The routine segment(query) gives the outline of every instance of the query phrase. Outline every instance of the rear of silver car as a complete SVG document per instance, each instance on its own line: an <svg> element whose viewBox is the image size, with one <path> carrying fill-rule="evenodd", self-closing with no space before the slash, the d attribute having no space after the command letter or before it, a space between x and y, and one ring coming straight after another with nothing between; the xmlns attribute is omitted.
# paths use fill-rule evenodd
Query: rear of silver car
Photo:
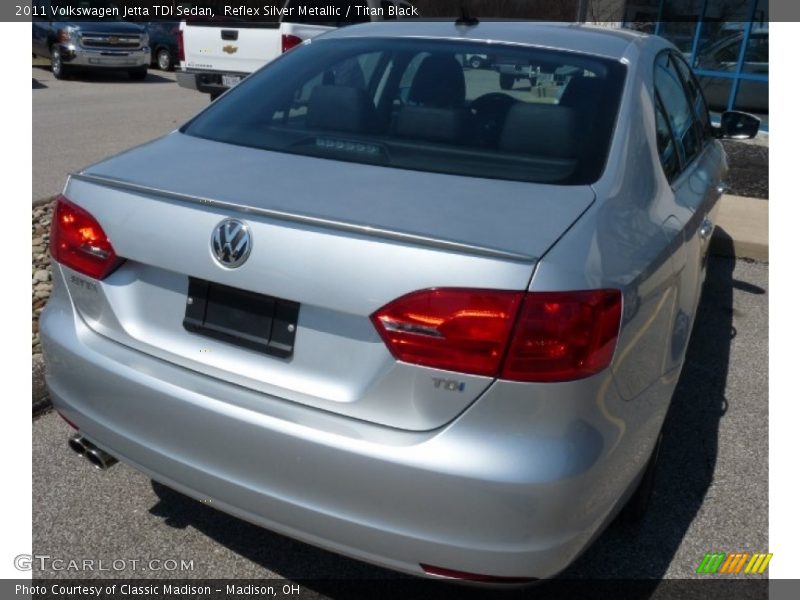
<svg viewBox="0 0 800 600"><path fill-rule="evenodd" d="M191 135L191 128L94 166L71 178L54 217L54 292L39 325L47 359L47 381L55 408L92 443L163 483L238 517L331 550L408 573L493 581L514 581L554 576L572 561L620 508L649 454L666 408L662 397L675 381L656 383L639 403L621 395L614 374L615 347L625 306L621 290L559 288L572 274L533 278L538 263L596 203L592 186L469 177L247 147ZM350 143L328 134L316 138L318 145ZM648 311L628 312L629 325ZM638 337L631 337L624 355L637 347ZM244 231L249 255L242 257Z"/></svg>
<svg viewBox="0 0 800 600"><path fill-rule="evenodd" d="M565 503L583 490L598 494L608 482L602 462L603 432L613 433L612 424L586 399L605 387L604 401L618 401L608 373L566 384L516 383L396 362L368 317L378 309L409 292L432 287L526 289L534 262L413 244L389 243L384 239L247 215L254 248L245 268L229 273L209 259L209 239L217 224L232 214L224 209L170 202L73 178L65 192L98 218L121 256L132 257L100 283L62 265L54 264L55 291L41 322L48 363L47 379L54 405L91 441L166 484L257 524L363 559L417 574L423 564L494 576L553 575L580 550L603 513ZM292 360L270 357L208 337L198 337L183 327L189 295L187 271L194 277L300 302Z"/></svg>

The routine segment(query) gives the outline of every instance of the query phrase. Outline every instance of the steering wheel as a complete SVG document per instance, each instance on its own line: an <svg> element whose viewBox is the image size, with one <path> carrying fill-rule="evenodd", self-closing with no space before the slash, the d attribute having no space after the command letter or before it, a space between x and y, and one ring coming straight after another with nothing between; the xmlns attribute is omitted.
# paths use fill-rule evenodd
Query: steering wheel
<svg viewBox="0 0 800 600"><path fill-rule="evenodd" d="M496 145L499 141L505 118L512 106L519 101L506 94L498 92L492 92L479 97L472 101L469 106L469 110L480 145L490 146Z"/></svg>

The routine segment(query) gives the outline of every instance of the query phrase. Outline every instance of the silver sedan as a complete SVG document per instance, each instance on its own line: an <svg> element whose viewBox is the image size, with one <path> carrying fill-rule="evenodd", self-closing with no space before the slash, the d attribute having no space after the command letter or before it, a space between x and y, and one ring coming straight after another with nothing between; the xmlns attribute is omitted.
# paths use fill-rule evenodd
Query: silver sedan
<svg viewBox="0 0 800 600"><path fill-rule="evenodd" d="M502 583L553 577L575 559L621 510L633 518L644 509L653 479L662 425L681 369L700 297L716 207L728 168L719 138L753 136L759 121L734 112L712 126L698 83L678 51L662 38L580 26L522 23L414 23L409 21L347 27L300 46L246 79L174 133L72 174L55 209L51 242L55 289L41 320L50 395L59 413L78 430L70 445L103 468L120 459L170 487L259 525L353 557L416 575ZM465 56L490 55L500 62L524 66L538 76L504 90L497 70L466 68Z"/></svg>

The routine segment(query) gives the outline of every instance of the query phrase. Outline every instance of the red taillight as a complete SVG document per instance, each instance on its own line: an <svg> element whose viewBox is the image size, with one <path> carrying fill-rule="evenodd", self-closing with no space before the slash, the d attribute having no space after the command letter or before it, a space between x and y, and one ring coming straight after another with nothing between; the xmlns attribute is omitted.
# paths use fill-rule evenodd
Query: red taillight
<svg viewBox="0 0 800 600"><path fill-rule="evenodd" d="M523 293L488 290L458 289L436 289L412 293L398 299L373 314L371 318L392 354L401 361L437 368L488 376L496 376L518 307L523 297Z"/></svg>
<svg viewBox="0 0 800 600"><path fill-rule="evenodd" d="M402 297L374 313L371 318L391 353L399 360L423 366L517 381L542 382L566 381L589 376L607 367L613 356L621 317L621 293L617 290L566 292L522 292L463 289L434 289L416 292Z"/></svg>
<svg viewBox="0 0 800 600"><path fill-rule="evenodd" d="M115 252L103 229L93 216L64 197L59 195L56 200L51 229L50 252L53 259L76 271L97 279L102 279L109 275L122 262Z"/></svg>
<svg viewBox="0 0 800 600"><path fill-rule="evenodd" d="M183 30L179 29L177 33L177 46L178 60L181 62L185 61L185 56L184 39Z"/></svg>
<svg viewBox="0 0 800 600"><path fill-rule="evenodd" d="M286 52L291 49L301 44L304 41L299 37L294 35L288 34L283 34L281 40L282 38L282 52Z"/></svg>
<svg viewBox="0 0 800 600"><path fill-rule="evenodd" d="M504 379L519 381L551 382L573 380L590 376L606 368L611 362L615 349L621 317L621 293L617 290L596 290L575 292L540 292L527 294L522 306L500 376Z"/></svg>

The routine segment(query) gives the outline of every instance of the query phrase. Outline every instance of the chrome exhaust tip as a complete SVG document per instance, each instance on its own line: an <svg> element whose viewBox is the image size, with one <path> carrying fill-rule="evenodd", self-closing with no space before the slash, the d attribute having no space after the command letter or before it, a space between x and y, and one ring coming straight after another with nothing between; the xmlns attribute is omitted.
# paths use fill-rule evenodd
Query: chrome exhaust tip
<svg viewBox="0 0 800 600"><path fill-rule="evenodd" d="M98 469L105 470L109 468L118 462L116 458L104 451L100 449L79 434L75 434L68 439L68 446L77 454L84 457L93 465Z"/></svg>
<svg viewBox="0 0 800 600"><path fill-rule="evenodd" d="M86 452L90 449L90 445L81 435L77 434L70 437L68 441L68 445L77 455L85 456Z"/></svg>
<svg viewBox="0 0 800 600"><path fill-rule="evenodd" d="M116 458L104 451L96 447L92 446L91 448L88 448L85 454L87 460L97 468L101 470L105 470L111 467L119 461Z"/></svg>

